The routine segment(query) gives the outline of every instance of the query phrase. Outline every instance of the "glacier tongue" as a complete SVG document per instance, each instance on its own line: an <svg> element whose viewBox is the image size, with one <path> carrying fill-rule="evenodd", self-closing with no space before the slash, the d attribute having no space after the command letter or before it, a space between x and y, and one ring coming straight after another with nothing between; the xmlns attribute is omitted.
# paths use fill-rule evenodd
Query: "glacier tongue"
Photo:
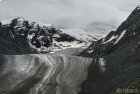
<svg viewBox="0 0 140 94"><path fill-rule="evenodd" d="M90 64L92 61L92 59L88 58L78 57L59 55L51 55L41 54L39 55L11 55L13 56L8 55L4 56L0 56L0 71L0 84L1 82L0 94L77 94L80 90L81 83L87 78L88 68Z"/></svg>

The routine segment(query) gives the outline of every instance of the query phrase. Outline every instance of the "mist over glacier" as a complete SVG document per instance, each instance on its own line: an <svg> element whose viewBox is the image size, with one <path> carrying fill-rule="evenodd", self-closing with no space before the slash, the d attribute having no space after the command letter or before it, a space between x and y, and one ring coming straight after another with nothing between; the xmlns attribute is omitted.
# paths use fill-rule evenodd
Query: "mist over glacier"
<svg viewBox="0 0 140 94"><path fill-rule="evenodd" d="M1 16L0 21L5 20L11 18L20 17L18 16L23 17L29 20L30 20L43 23L50 23L60 28L76 28L91 29L88 31L92 31L93 28L91 28L93 23L102 23L114 25L119 25L122 21L126 19L132 10L134 8L139 4L138 1L140 0L103 0L82 0L82 2L79 0L34 0L3 0L0 4L0 12Z"/></svg>

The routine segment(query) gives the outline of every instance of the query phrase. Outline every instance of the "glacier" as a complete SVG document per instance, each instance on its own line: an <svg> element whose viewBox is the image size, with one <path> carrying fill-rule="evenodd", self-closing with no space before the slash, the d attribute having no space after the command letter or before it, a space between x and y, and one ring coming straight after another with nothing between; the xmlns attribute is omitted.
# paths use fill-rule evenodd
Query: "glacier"
<svg viewBox="0 0 140 94"><path fill-rule="evenodd" d="M90 65L92 61L92 59L90 58L86 58L73 56L57 55L37 54L32 54L28 55L1 55L0 58L0 84L1 82L0 89L0 94L79 94L77 93L81 90L80 87L83 81L85 81L87 78L88 72L88 68Z"/></svg>

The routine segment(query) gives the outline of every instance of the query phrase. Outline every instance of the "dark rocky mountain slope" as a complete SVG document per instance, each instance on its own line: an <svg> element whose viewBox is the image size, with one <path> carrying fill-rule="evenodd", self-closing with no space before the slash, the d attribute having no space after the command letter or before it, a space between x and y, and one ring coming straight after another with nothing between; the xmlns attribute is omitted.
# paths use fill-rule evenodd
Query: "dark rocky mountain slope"
<svg viewBox="0 0 140 94"><path fill-rule="evenodd" d="M134 94L139 94L140 86L140 7L137 7L126 20L120 25L116 31L112 31L104 38L103 38L98 41L93 43L84 51L79 55L81 56L90 57L94 59L89 69L88 79L82 84L82 91L78 94L118 94L116 89L122 89L120 90L127 89L133 89L138 90L130 93L129 94ZM119 93L122 94L128 94L127 93L123 92Z"/></svg>

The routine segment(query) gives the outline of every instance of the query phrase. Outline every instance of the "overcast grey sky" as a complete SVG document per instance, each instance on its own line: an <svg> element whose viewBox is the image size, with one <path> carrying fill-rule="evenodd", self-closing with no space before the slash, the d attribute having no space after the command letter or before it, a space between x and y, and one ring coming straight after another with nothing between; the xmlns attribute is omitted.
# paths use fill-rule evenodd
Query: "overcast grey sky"
<svg viewBox="0 0 140 94"><path fill-rule="evenodd" d="M59 27L74 28L75 28L79 27L84 28L88 25L94 22L101 22L108 23L117 24L123 21L124 21L134 8L140 4L140 1L138 0L2 0L0 3L0 19L1 21L4 20L17 17L23 17L28 20L44 23L49 24L47 23L51 23Z"/></svg>

